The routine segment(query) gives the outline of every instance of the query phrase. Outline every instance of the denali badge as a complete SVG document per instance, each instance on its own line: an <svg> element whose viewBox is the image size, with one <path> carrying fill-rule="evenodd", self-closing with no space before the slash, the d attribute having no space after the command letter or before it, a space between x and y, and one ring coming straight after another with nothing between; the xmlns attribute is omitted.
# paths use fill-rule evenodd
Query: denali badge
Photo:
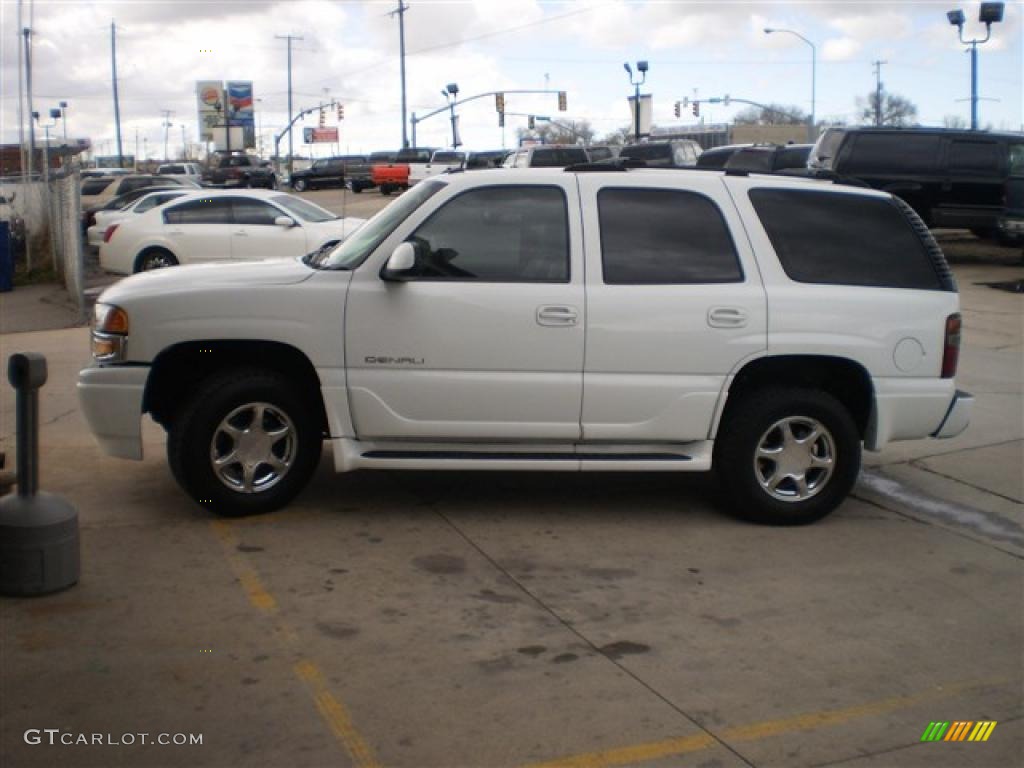
<svg viewBox="0 0 1024 768"><path fill-rule="evenodd" d="M404 357L376 356L368 356L364 358L364 362L368 364L401 365L424 365L424 358Z"/></svg>

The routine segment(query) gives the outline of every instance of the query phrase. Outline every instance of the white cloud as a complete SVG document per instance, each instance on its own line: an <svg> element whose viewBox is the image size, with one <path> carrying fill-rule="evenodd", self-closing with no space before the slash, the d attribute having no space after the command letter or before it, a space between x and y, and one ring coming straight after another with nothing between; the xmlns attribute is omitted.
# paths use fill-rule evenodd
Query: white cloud
<svg viewBox="0 0 1024 768"><path fill-rule="evenodd" d="M854 38L846 37L826 40L822 47L822 58L826 61L841 61L851 58L862 50L862 43Z"/></svg>

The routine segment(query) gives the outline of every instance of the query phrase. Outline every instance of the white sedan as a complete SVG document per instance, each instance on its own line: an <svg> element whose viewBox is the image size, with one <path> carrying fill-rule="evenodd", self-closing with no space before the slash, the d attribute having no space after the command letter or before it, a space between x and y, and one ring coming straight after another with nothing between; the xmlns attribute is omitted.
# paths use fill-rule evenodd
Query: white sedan
<svg viewBox="0 0 1024 768"><path fill-rule="evenodd" d="M95 223L87 229L87 240L89 245L98 248L102 245L105 233L109 227L131 217L145 213L170 201L188 194L188 190L173 188L169 188L164 191L153 192L144 196L120 209L110 210L99 210L94 215Z"/></svg>
<svg viewBox="0 0 1024 768"><path fill-rule="evenodd" d="M205 191L187 195L143 214L120 222L105 234L99 255L101 267L110 272L127 274L181 264L289 258L316 251L328 243L343 240L363 223L365 219L343 218L296 196L270 190Z"/></svg>

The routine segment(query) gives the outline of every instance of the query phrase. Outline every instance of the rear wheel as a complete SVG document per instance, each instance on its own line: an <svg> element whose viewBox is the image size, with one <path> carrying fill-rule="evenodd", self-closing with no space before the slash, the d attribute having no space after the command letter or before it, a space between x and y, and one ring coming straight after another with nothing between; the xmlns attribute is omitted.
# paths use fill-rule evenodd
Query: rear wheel
<svg viewBox="0 0 1024 768"><path fill-rule="evenodd" d="M380 186L380 194L384 196L390 196L392 189L391 185L384 184Z"/></svg>
<svg viewBox="0 0 1024 768"><path fill-rule="evenodd" d="M308 186L306 180L302 179L297 179L292 182L292 187L294 191L299 192L305 191Z"/></svg>
<svg viewBox="0 0 1024 768"><path fill-rule="evenodd" d="M312 410L286 379L272 372L255 369L243 369L216 374L204 383L177 416L170 429L167 446L169 463L177 480L192 498L221 516L236 516L265 513L286 505L305 487L320 458L323 438Z"/></svg>
<svg viewBox="0 0 1024 768"><path fill-rule="evenodd" d="M151 248L139 254L136 259L135 268L135 273L155 270L178 265L179 263L175 256L167 250L160 248Z"/></svg>
<svg viewBox="0 0 1024 768"><path fill-rule="evenodd" d="M848 411L837 399L822 391L806 389L773 389L750 394L731 409L719 430L715 448L714 463L728 507L736 516L755 522L776 525L798 525L814 522L834 510L847 496L859 472L861 457L860 435Z"/></svg>

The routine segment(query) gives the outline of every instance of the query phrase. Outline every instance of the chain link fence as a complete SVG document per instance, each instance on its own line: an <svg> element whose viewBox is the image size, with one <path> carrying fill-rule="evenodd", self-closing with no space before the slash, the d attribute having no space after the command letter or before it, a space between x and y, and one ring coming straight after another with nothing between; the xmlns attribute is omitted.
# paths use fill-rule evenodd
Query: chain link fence
<svg viewBox="0 0 1024 768"><path fill-rule="evenodd" d="M81 224L80 175L77 168L50 178L47 190L50 230L50 244L54 267L62 279L71 300L77 308L80 320L84 320L86 311L85 294L85 274L84 251Z"/></svg>

